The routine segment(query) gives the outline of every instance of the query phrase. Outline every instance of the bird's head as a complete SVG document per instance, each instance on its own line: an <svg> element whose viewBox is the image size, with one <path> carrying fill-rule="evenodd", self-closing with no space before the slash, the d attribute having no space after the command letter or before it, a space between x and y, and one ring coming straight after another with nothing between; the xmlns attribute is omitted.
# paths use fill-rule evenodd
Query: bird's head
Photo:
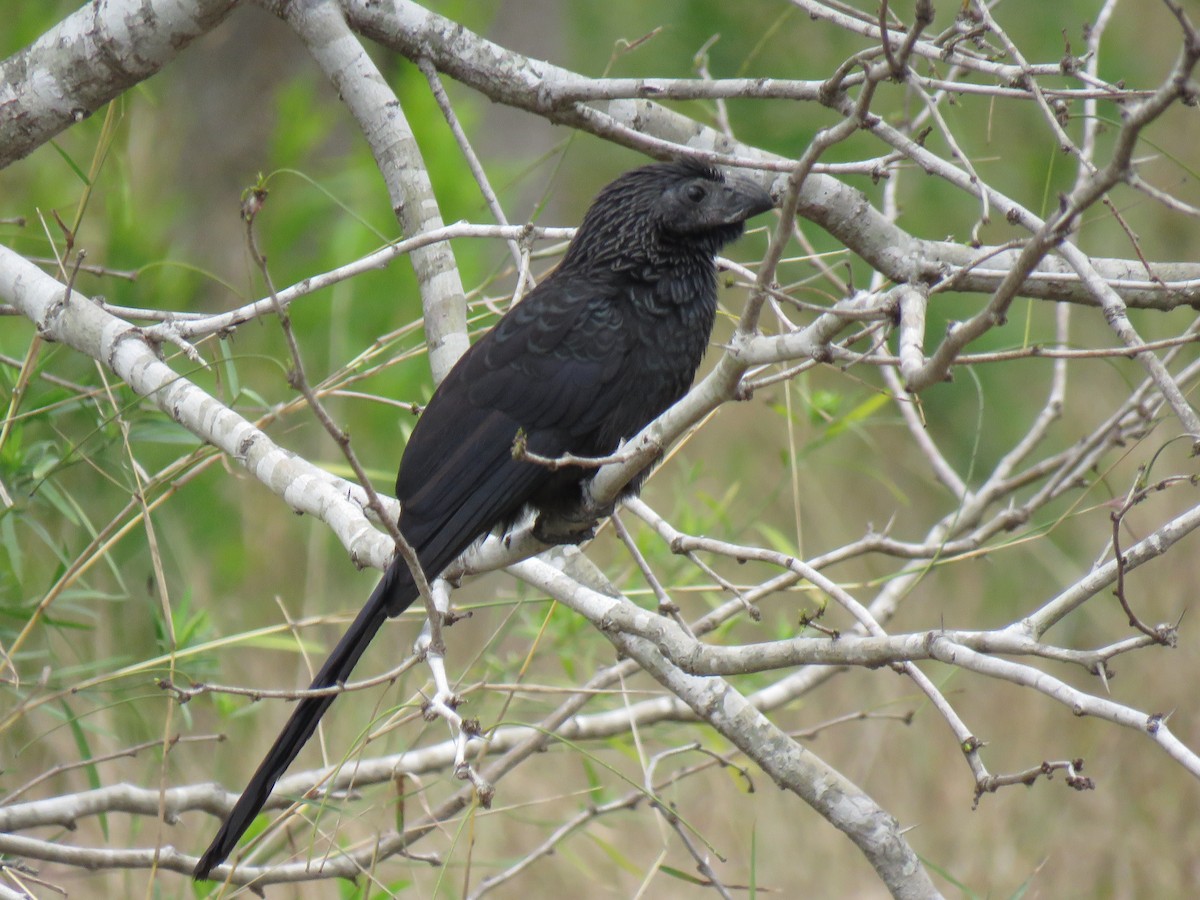
<svg viewBox="0 0 1200 900"><path fill-rule="evenodd" d="M739 175L727 176L719 170L687 159L674 162L650 165L629 171L604 188L593 202L567 252L563 266L637 268L673 265L682 256L712 256L724 245L740 236L745 221L775 206L769 192L750 179Z"/></svg>

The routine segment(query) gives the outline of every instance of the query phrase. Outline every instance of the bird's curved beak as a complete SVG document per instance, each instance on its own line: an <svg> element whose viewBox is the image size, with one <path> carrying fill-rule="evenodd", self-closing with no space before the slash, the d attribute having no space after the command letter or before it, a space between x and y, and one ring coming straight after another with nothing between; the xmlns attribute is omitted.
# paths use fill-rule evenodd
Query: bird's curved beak
<svg viewBox="0 0 1200 900"><path fill-rule="evenodd" d="M721 193L712 207L721 224L737 224L773 208L777 205L769 192L755 181L744 175L737 174L727 176L725 183L721 187Z"/></svg>

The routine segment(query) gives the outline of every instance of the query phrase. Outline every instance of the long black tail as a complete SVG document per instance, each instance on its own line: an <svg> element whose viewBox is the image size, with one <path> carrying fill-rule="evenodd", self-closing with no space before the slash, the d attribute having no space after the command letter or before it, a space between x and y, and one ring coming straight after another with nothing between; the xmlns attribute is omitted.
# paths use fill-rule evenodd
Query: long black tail
<svg viewBox="0 0 1200 900"><path fill-rule="evenodd" d="M270 795L276 783L314 733L321 718L335 698L336 694L300 699L293 713L194 870L193 877L198 880L206 879L213 868L221 864L232 851ZM396 559L388 569L359 614L338 643L312 682L310 690L331 687L347 680L360 657L389 615L398 615L419 596L407 568L402 559Z"/></svg>

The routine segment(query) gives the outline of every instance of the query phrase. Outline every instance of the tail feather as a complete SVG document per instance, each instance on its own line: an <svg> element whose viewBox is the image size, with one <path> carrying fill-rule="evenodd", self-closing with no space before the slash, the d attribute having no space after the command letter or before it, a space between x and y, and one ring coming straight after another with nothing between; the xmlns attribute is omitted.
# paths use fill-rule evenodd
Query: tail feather
<svg viewBox="0 0 1200 900"><path fill-rule="evenodd" d="M329 694L300 700L288 721L195 868L192 877L201 881L228 857L269 797L276 783L315 731L320 720L337 695ZM334 686L347 680L360 657L388 617L399 614L417 598L418 594L405 563L398 558L389 568L354 621L333 650L309 688L314 690Z"/></svg>

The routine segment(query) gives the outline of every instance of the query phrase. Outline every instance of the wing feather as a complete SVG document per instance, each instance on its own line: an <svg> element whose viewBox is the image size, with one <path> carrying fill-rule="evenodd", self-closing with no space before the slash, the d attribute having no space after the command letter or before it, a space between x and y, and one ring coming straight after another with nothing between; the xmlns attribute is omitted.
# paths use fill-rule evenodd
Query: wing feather
<svg viewBox="0 0 1200 900"><path fill-rule="evenodd" d="M430 576L440 571L495 522L510 521L555 475L546 467L511 457L518 431L524 432L530 451L553 458L567 452L592 452L592 433L621 399L618 378L629 350L622 325L619 299L593 280L550 279L534 290L464 355L448 375L414 429L399 470L395 492L402 505L400 525L407 539L416 547Z"/></svg>

